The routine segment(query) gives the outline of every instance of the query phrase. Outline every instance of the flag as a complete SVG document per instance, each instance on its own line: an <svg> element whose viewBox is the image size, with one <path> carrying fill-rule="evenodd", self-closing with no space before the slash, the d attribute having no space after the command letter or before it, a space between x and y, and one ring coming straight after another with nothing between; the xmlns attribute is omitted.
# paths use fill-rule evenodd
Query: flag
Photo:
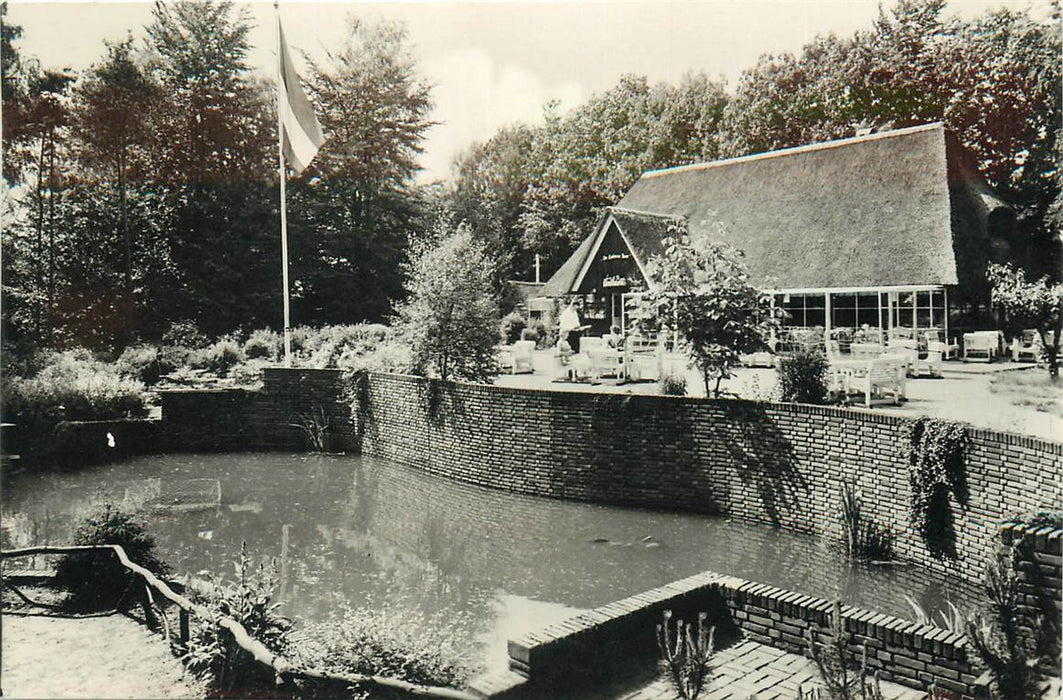
<svg viewBox="0 0 1063 700"><path fill-rule="evenodd" d="M307 167L320 148L325 139L312 107L302 87L291 58L278 18L280 73L281 85L278 86L278 106L282 131L282 145L285 159L295 173L299 173Z"/></svg>

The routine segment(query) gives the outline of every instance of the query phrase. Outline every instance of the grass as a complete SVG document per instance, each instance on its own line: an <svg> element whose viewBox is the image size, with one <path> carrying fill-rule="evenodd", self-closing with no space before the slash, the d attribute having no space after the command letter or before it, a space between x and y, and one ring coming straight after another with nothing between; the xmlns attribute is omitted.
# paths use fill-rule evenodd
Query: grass
<svg viewBox="0 0 1063 700"><path fill-rule="evenodd" d="M1040 368L1032 368L1027 370L1001 372L994 375L990 382L990 391L1007 399L1012 405L1030 408L1059 417L1063 417L1063 380L1057 378L1054 382L1046 371Z"/></svg>

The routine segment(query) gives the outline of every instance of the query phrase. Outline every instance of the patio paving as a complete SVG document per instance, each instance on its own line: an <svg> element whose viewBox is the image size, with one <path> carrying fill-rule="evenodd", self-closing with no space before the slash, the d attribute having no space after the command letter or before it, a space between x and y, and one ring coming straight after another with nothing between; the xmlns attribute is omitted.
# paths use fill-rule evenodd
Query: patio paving
<svg viewBox="0 0 1063 700"><path fill-rule="evenodd" d="M1029 363L966 363L951 361L944 364L944 378L910 378L906 384L907 401L899 406L876 406L873 411L911 417L925 415L967 422L978 427L1006 431L1063 442L1063 418L1025 406L1017 406L989 389L992 376L1005 371L1044 372ZM584 392L623 393L654 395L659 393L656 382L642 382L619 384L607 380L599 384L563 382L556 382L553 351L536 351L534 359L535 374L501 375L495 383L502 386ZM778 383L775 369L759 368L739 368L733 378L724 382L723 390L744 398L770 400ZM705 396L703 383L697 371L690 370L687 374L687 386L690 396Z"/></svg>
<svg viewBox="0 0 1063 700"><path fill-rule="evenodd" d="M743 641L716 653L709 664L713 670L710 682L700 697L706 700L789 700L795 697L799 684L806 690L818 685L819 674L813 661L805 657L788 653L753 641ZM612 697L616 700L672 700L676 695L668 679L661 677L637 688L621 691ZM881 682L884 700L921 700L927 697L927 693L888 682Z"/></svg>

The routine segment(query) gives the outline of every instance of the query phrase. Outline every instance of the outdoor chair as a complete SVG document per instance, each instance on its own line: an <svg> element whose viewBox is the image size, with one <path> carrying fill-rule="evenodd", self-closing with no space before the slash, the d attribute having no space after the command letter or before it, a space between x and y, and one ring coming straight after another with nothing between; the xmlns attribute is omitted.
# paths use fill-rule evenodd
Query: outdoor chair
<svg viewBox="0 0 1063 700"><path fill-rule="evenodd" d="M629 381L646 380L655 380L659 378L659 356L664 351L657 338L646 337L640 334L630 334L625 342L625 375Z"/></svg>
<svg viewBox="0 0 1063 700"><path fill-rule="evenodd" d="M581 344L581 349L588 359L588 374L595 379L606 377L625 378L625 353L623 349L610 347L605 338L585 338ZM587 340L592 341L588 347Z"/></svg>
<svg viewBox="0 0 1063 700"><path fill-rule="evenodd" d="M926 353L926 357L917 359L910 369L910 374L917 377L924 376L942 378L942 361L943 357L940 351L931 350Z"/></svg>
<svg viewBox="0 0 1063 700"><path fill-rule="evenodd" d="M526 373L534 373L533 362L534 353L536 342L528 340L522 340L514 343L514 344L503 349L502 365L508 368L511 374Z"/></svg>
<svg viewBox="0 0 1063 700"><path fill-rule="evenodd" d="M897 340L913 340L915 337L915 333L914 329L906 327L894 327L889 329L888 337L891 345Z"/></svg>
<svg viewBox="0 0 1063 700"><path fill-rule="evenodd" d="M1040 362L1042 350L1042 346L1040 335L1036 329L1027 329L1014 339L1011 345L1012 360L1016 362L1028 360L1036 362Z"/></svg>
<svg viewBox="0 0 1063 700"><path fill-rule="evenodd" d="M878 357L884 352L884 348L881 343L853 342L850 346L850 353L853 359L872 359Z"/></svg>
<svg viewBox="0 0 1063 700"><path fill-rule="evenodd" d="M923 336L925 340L926 347L928 351L941 351L944 359L957 359L959 354L959 344L955 342L949 342L943 330L938 328L929 328L924 331Z"/></svg>
<svg viewBox="0 0 1063 700"><path fill-rule="evenodd" d="M915 346L915 341L906 339L896 339L891 342L889 347L882 353L881 357L894 358L903 363L904 369L906 375L911 374L913 367L918 359L918 351Z"/></svg>
<svg viewBox="0 0 1063 700"><path fill-rule="evenodd" d="M826 341L825 348L825 353L828 363L837 361L841 359L841 348L840 341L831 339Z"/></svg>
<svg viewBox="0 0 1063 700"><path fill-rule="evenodd" d="M855 329L852 338L852 343L866 343L883 345L883 334L880 328L873 327Z"/></svg>
<svg viewBox="0 0 1063 700"><path fill-rule="evenodd" d="M975 332L964 333L963 338L964 349L963 354L963 362L976 360L988 362L993 362L999 352L999 339L1000 335L998 331L979 331Z"/></svg>
<svg viewBox="0 0 1063 700"><path fill-rule="evenodd" d="M862 396L864 407L869 408L875 405L890 403L897 405L905 398L905 363L900 358L886 357L868 360L866 365L852 369L846 379L846 393Z"/></svg>
<svg viewBox="0 0 1063 700"><path fill-rule="evenodd" d="M775 366L776 357L771 352L765 351L759 351L752 353L744 354L740 356L740 363L745 367L761 367L770 368Z"/></svg>

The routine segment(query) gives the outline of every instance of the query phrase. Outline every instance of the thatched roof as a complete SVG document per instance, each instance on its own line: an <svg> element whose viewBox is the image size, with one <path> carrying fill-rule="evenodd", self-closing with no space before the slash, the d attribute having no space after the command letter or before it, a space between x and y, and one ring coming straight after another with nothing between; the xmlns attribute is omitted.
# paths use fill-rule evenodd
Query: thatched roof
<svg viewBox="0 0 1063 700"><path fill-rule="evenodd" d="M610 214L625 217L633 233L625 233L643 265L661 247L656 230L664 224L660 216L686 218L692 236L722 237L744 253L754 284L779 289L858 287L928 284L955 285L963 278L982 279L989 243L986 224L991 213L1004 206L986 187L954 138L938 123L703 164L645 172ZM586 241L558 273L580 267L592 247ZM544 291L565 288L565 278L549 281ZM602 220L589 241L604 233Z"/></svg>

